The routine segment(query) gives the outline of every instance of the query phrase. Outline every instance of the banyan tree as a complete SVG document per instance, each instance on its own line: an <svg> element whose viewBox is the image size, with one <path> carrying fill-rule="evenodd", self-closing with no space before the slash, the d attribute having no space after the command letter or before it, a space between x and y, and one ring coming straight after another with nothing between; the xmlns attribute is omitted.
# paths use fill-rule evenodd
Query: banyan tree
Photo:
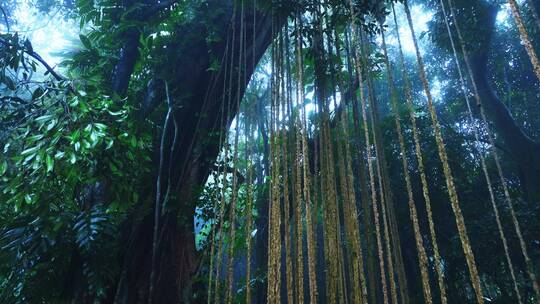
<svg viewBox="0 0 540 304"><path fill-rule="evenodd" d="M0 36L0 149L0 202L3 214L0 218L0 301L7 303L521 303L540 303L540 143L540 59L540 1L507 0L246 0L228 1L162 0L34 1L40 15L63 10L62 17L80 23L79 47L65 55L62 66L49 64L30 40L16 30L18 0L0 4L3 20Z"/></svg>

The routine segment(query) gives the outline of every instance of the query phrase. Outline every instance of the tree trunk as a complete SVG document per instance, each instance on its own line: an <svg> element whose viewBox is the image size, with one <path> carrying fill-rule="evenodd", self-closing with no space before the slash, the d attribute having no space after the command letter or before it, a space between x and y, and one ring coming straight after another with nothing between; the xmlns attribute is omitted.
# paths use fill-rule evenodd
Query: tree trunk
<svg viewBox="0 0 540 304"><path fill-rule="evenodd" d="M206 25L198 23L187 25L177 31L193 37L190 33L200 33L186 46L173 46L175 62L164 62L163 68L174 66L175 79L167 80L172 96L177 106L174 117L179 128L173 155L164 159L165 168L172 170L170 187L173 193L160 220L153 299L153 303L186 303L202 300L193 298L192 284L202 255L196 250L193 221L196 199L207 178L220 149L218 137L226 133L237 111L236 98L243 95L255 66L266 50L272 39L271 25L273 16L258 11L255 25L250 9L246 9L244 24L247 38L256 35L255 46L251 38L245 41L246 70L239 64L240 26L240 13L233 21L233 2L210 1L207 7L199 12L203 16L213 15L213 27L219 29L222 40L211 44L206 41ZM147 303L152 256L153 207L154 190L142 194L146 206L138 206L125 224L128 229L123 257L123 267L115 292L114 303ZM126 54L138 47L138 33L136 38L128 37L125 44L129 49L123 48L112 81L115 90L120 97L125 94L136 60ZM212 65L212 54L221 60L226 52L227 40L229 40L229 57L231 47L236 49L233 58L232 87L224 87L223 62L221 71L214 72L208 68ZM231 111L224 126L220 125L221 109L230 107ZM169 128L171 134L166 134L166 151L171 151L173 128ZM211 14L206 10L217 11L218 6L222 14ZM148 103L153 105L148 111L159 105L160 101ZM232 44L229 37L236 37ZM237 83L236 79L242 79L242 83ZM152 94L159 97L165 94ZM164 184L163 190L170 185ZM231 19L234 25L229 27ZM231 29L237 32L233 36Z"/></svg>
<svg viewBox="0 0 540 304"><path fill-rule="evenodd" d="M536 201L540 199L540 144L534 141L523 132L511 115L509 111L490 84L488 76L489 74L487 66L490 49L491 37L495 29L496 18L498 10L496 7L488 8L485 29L490 29L490 34L486 41L486 45L481 47L472 54L471 59L474 79L475 83L478 88L481 101L488 119L492 122L497 134L505 144L510 155L513 160L518 166L523 175L522 186L526 195L531 200Z"/></svg>

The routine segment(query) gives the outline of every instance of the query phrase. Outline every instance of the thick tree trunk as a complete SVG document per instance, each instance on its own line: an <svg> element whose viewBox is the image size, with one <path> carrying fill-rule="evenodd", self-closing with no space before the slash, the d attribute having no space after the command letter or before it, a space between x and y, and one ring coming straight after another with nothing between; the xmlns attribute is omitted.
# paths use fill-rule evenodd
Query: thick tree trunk
<svg viewBox="0 0 540 304"><path fill-rule="evenodd" d="M471 58L474 80L478 88L481 101L488 119L492 122L498 136L505 144L512 159L518 166L523 175L522 185L526 194L529 199L536 201L540 199L540 144L534 141L523 132L511 115L509 111L489 83L488 60L490 50L491 36L486 40L486 46L480 48L472 54ZM498 10L494 7L487 11L486 25L486 29L491 29L491 35L495 29L495 23Z"/></svg>
<svg viewBox="0 0 540 304"><path fill-rule="evenodd" d="M256 35L255 46L250 39L246 39L246 71L239 65L240 25L240 13L233 21L233 2L210 1L206 9L198 13L205 16L214 15L213 26L220 30L221 41L211 44L206 41L206 24L196 23L179 29L179 33L185 33L191 38L188 46L172 46L174 62L164 63L164 67L175 66L175 79L167 81L177 107L173 117L179 126L173 155L165 159L165 168L171 168L171 188L174 193L160 218L159 236L153 303L188 303L202 300L193 298L192 285L202 254L196 251L193 220L196 198L207 178L220 149L218 137L226 133L237 111L236 98L243 95L255 65L263 55L272 39L271 32L272 16L257 11L257 24L253 24L251 10L246 8L247 13L244 22L247 37L252 37L254 30ZM116 288L115 303L144 303L148 301L148 294L152 254L153 209L147 206L153 205L154 190L146 192L146 206L140 206L127 221L126 226L131 228L127 239L123 256L123 269ZM114 88L119 95L125 94L133 66L137 62L130 56L120 56L113 79ZM233 58L232 87L224 87L223 62L221 71L214 72L208 68L212 65L212 54L221 60L226 52L227 40L229 40L229 55L232 48L236 49ZM221 109L230 107L231 111L224 126L220 125ZM171 134L166 134L166 151L171 151L173 128L169 128ZM123 49L122 54L130 53L138 44L132 45L135 40L128 36L129 49ZM223 13L217 16L205 10L215 11L218 6ZM159 101L147 103L156 106ZM236 37L232 44L229 37ZM236 79L244 79L238 84ZM169 186L164 184L162 190ZM234 36L231 29L237 32ZM164 94L153 94L160 97ZM235 24L231 27L230 20Z"/></svg>
<svg viewBox="0 0 540 304"><path fill-rule="evenodd" d="M200 260L195 248L195 239L193 225L193 221L179 221L174 214L169 213L163 217L163 229L160 238L163 245L158 255L159 266L162 270L156 280L154 303L178 303L180 299L184 302L189 302L191 298L192 279L198 267ZM150 262L149 255L152 251L153 216L149 214L131 230L130 240L126 247L128 251L124 260L123 271L119 282L114 301L116 303L148 303L148 298L150 271Z"/></svg>

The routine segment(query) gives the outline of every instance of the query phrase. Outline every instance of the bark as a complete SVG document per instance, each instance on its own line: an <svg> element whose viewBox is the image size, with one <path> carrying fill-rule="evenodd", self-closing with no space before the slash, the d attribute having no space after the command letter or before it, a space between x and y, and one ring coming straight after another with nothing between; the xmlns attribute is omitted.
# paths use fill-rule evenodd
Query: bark
<svg viewBox="0 0 540 304"><path fill-rule="evenodd" d="M112 74L111 85L111 90L120 97L125 97L129 85L129 81L134 70L135 64L139 56L139 41L140 31L138 27L134 26L129 26L118 38L123 40L122 46L119 52L119 57ZM157 1L153 0L144 0L139 3L134 0L125 0L122 2L124 9L122 13L126 16L114 15L113 18L117 23L124 21L142 23L147 23L157 15L161 13L163 18L169 10L165 10L178 1L178 0ZM130 10L134 5L140 5L136 10ZM157 23L162 18L158 18Z"/></svg>
<svg viewBox="0 0 540 304"><path fill-rule="evenodd" d="M120 51L120 55L119 60L115 67L113 74L112 88L113 92L114 92L120 96L125 96L128 88L130 78L139 55L138 47L139 45L139 37L140 33L138 29L129 29L126 34L126 40L123 46Z"/></svg>
<svg viewBox="0 0 540 304"><path fill-rule="evenodd" d="M178 106L174 114L179 130L173 156L165 161L165 168L171 168L171 187L175 194L165 209L160 221L156 276L157 280L154 289L154 303L175 303L196 301L193 297L192 283L201 259L200 252L196 252L193 222L193 218L197 194L204 184L219 151L219 133L225 134L237 111L236 104L236 96L244 94L247 84L253 72L253 68L265 52L272 39L271 34L272 15L257 11L257 25L250 21L254 18L246 13L246 36L251 37L256 28L255 45L247 38L246 52L247 68L243 71L239 66L238 51L234 56L233 79L246 79L237 86L236 80L227 93L231 95L231 113L224 127L220 127L220 122L222 103L227 103L227 98L222 98L224 90L223 72L215 72L208 69L212 63L211 53L220 59L225 52L228 32L232 27L239 31L240 18L235 19L236 26L229 27L233 9L232 1L224 4L220 1L210 1L206 9L199 12L203 16L211 15L205 10L214 10L218 7L225 8L223 13L212 20L214 28L220 29L222 40L210 45L206 42L206 27L203 23L190 24L177 30L181 33L197 33L197 36L190 35L190 42L188 47L173 46L175 61L163 64L176 67L174 72L175 78L169 82L169 87ZM148 289L151 266L153 212L146 207L140 205L125 225L130 228L126 238L122 272L116 290L114 303L142 303L148 301ZM113 87L116 93L121 96L125 95L134 66L137 61L138 34L132 33L133 37L127 37L125 46L121 51L120 58L114 72ZM173 134L166 134L166 144L171 146ZM240 38L234 40L236 50L239 50ZM153 197L152 190L143 197ZM160 103L151 102L154 106ZM172 148L168 145L167 152ZM236 37L240 37L237 31Z"/></svg>

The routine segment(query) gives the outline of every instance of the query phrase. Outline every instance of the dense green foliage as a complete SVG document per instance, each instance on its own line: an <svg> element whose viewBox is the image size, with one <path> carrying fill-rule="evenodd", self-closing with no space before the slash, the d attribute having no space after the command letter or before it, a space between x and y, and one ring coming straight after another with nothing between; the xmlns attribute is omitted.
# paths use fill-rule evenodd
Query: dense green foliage
<svg viewBox="0 0 540 304"><path fill-rule="evenodd" d="M134 111L131 106L116 101L90 77L80 81L57 80L43 72L36 60L28 55L33 52L31 43L16 35L5 34L0 37L4 43L1 48L3 94L0 98L2 105L0 119L2 127L1 182L0 190L2 231L2 302L35 302L41 299L67 299L80 292L93 297L102 298L118 267L114 260L104 259L117 251L118 227L124 218L126 211L139 201L137 177L149 171L150 136L133 122ZM88 205L89 197L103 195L105 186L111 195L99 198L98 204ZM90 47L85 37L81 36L84 45ZM85 261L78 266L78 260ZM102 184L94 185L98 180Z"/></svg>

